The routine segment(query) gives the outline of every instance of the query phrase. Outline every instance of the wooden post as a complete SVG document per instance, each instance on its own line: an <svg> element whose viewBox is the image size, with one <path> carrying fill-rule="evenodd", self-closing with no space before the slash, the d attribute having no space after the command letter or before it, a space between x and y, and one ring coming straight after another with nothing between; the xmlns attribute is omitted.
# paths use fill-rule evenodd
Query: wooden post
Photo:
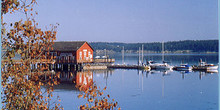
<svg viewBox="0 0 220 110"><path fill-rule="evenodd" d="M61 64L61 69L63 72L63 64Z"/></svg>
<svg viewBox="0 0 220 110"><path fill-rule="evenodd" d="M75 63L74 66L74 70L77 70L76 65Z"/></svg>
<svg viewBox="0 0 220 110"><path fill-rule="evenodd" d="M68 64L68 71L70 71L70 64Z"/></svg>

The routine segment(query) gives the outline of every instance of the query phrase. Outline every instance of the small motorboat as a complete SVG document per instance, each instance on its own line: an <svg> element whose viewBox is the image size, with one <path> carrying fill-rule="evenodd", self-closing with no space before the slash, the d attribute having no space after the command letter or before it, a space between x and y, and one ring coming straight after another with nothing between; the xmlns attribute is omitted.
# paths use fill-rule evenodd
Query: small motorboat
<svg viewBox="0 0 220 110"><path fill-rule="evenodd" d="M180 66L176 66L175 65L174 70L181 71L185 71L192 70L192 67L190 65L186 64L180 64Z"/></svg>
<svg viewBox="0 0 220 110"><path fill-rule="evenodd" d="M217 70L218 69L218 65L211 64L207 64L207 63L202 61L202 60L201 58L198 66L193 66L193 69L196 70Z"/></svg>

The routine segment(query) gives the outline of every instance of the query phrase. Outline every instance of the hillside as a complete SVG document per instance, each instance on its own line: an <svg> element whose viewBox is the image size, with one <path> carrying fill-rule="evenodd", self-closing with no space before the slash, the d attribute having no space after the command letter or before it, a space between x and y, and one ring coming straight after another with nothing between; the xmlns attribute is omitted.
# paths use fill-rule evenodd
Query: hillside
<svg viewBox="0 0 220 110"><path fill-rule="evenodd" d="M189 52L218 52L218 40L186 40L182 41L174 41L164 42L165 50L167 52L176 52L180 53ZM105 48L107 51L114 52L121 52L123 45L126 52L137 52L140 46L144 45L144 50L148 52L151 52L156 53L161 52L162 48L161 42L145 43L126 43L108 42L90 42L91 46L93 47L96 52L101 51L103 51Z"/></svg>

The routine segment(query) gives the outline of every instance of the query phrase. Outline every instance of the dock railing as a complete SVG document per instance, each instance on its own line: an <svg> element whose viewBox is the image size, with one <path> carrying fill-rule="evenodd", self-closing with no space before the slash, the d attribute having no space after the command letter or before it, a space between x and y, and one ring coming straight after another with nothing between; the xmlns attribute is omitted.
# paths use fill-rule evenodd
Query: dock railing
<svg viewBox="0 0 220 110"><path fill-rule="evenodd" d="M104 58L106 59L94 59L94 63L114 63L115 61L115 59L110 59Z"/></svg>

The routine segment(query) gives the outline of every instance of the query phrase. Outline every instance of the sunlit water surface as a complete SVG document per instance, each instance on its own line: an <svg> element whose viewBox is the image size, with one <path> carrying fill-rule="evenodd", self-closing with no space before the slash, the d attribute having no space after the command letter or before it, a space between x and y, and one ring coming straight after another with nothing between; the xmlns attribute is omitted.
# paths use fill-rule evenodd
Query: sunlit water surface
<svg viewBox="0 0 220 110"><path fill-rule="evenodd" d="M104 88L106 85L107 87L105 94L110 94L110 97L118 102L120 107L124 110L218 110L218 73L207 73L198 71L194 72L165 71L147 71L129 70L125 70L117 69L119 70L99 71L92 72L92 79L99 87ZM78 107L82 104L86 103L86 99L78 99L77 96L80 92L74 87L76 85L69 83L63 83L55 87L54 93L54 97L59 96L61 100L61 104L65 110L79 109ZM210 63L218 64L218 54L165 54L165 60L171 62L171 65L178 65L183 61L191 65L197 65L200 58ZM136 64L138 58L137 54L126 54L125 57L124 63L129 64ZM146 54L144 59L151 59L160 62L161 60L161 54ZM116 64L122 63L121 56L119 55L109 55L116 59ZM53 102L57 100L56 98L53 98Z"/></svg>

